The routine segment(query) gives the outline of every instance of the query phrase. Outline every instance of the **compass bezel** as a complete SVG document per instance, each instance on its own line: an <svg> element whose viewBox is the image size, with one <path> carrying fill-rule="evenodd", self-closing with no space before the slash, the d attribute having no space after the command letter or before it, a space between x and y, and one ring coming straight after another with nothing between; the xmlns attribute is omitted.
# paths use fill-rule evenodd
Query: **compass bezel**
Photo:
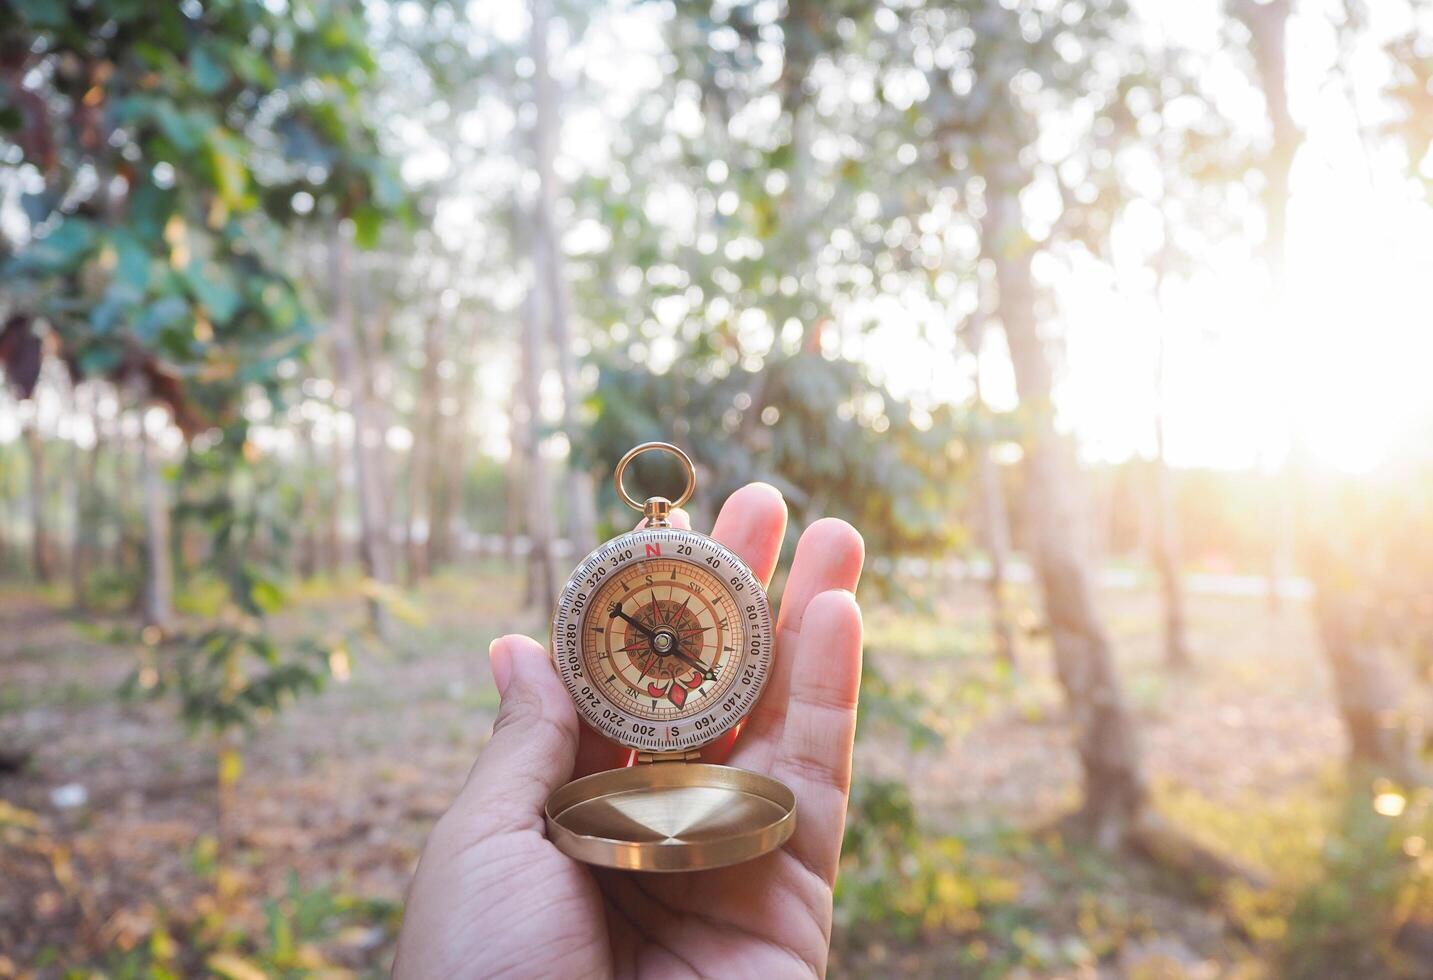
<svg viewBox="0 0 1433 980"><path fill-rule="evenodd" d="M655 527L635 530L611 539L585 557L559 593L550 633L550 654L580 716L604 736L627 748L656 753L677 752L698 748L725 734L751 712L769 679L773 661L775 636L769 600L760 582L740 558L706 534L681 528ZM631 574L652 561L682 561L714 578L730 594L743 617L741 651L725 668L739 671L727 697L713 707L697 706L673 719L656 723L640 717L625 706L610 699L601 686L591 683L582 651L582 638L590 616L601 614L590 601L610 578L623 572Z"/></svg>

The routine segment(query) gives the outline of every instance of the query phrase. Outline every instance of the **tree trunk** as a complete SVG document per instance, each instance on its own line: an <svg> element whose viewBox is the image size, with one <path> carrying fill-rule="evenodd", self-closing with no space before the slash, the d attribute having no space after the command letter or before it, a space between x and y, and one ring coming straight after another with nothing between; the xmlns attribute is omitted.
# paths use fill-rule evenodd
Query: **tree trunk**
<svg viewBox="0 0 1433 980"><path fill-rule="evenodd" d="M526 412L522 403L521 378L514 387L510 397L510 430L512 434L512 451L506 471L506 486L507 518L504 523L503 534L502 557L510 564L518 557L517 541L520 534L525 530L526 514L526 497L524 489L528 451L526 447Z"/></svg>
<svg viewBox="0 0 1433 980"><path fill-rule="evenodd" d="M139 444L144 525L144 557L145 571L141 610L143 625L166 631L173 620L173 587L172 556L170 547L169 508L167 489L160 470L160 464L145 419L146 414L141 399Z"/></svg>
<svg viewBox="0 0 1433 980"><path fill-rule="evenodd" d="M1168 669L1182 670L1193 666L1193 660L1188 646L1183 582L1179 559L1178 531L1170 487L1169 473L1161 451L1155 460L1154 483L1156 536L1155 549L1155 562L1164 613L1164 664Z"/></svg>
<svg viewBox="0 0 1433 980"><path fill-rule="evenodd" d="M7 466L0 468L0 578L7 577L11 570L11 530L12 526L11 501L15 498L10 483L10 473L16 468Z"/></svg>
<svg viewBox="0 0 1433 980"><path fill-rule="evenodd" d="M298 425L298 436L303 470L300 505L301 527L295 539L296 555L296 570L299 578L305 580L312 579L317 573L319 566L319 526L320 520L319 483L322 471L318 462L312 423L305 417Z"/></svg>
<svg viewBox="0 0 1433 980"><path fill-rule="evenodd" d="M1287 90L1286 30L1292 7L1291 0L1234 0L1233 13L1249 30L1255 72L1265 100L1271 131L1270 145L1260 165L1264 176L1263 203L1266 224L1261 249L1269 280L1268 305L1276 318L1281 308L1284 295L1287 233L1287 212L1292 164L1304 137L1290 114ZM1286 463L1272 476L1269 500L1269 545L1266 598L1271 611L1278 611L1282 604L1280 585L1292 566L1291 556L1294 550L1291 494Z"/></svg>
<svg viewBox="0 0 1433 980"><path fill-rule="evenodd" d="M335 426L329 446L330 462L328 477L330 492L327 502L325 532L326 545L325 552L326 571L330 578L336 577L344 567L346 561L341 523L345 501L343 476L346 471L344 464L341 435Z"/></svg>
<svg viewBox="0 0 1433 980"><path fill-rule="evenodd" d="M984 237L994 261L1000 316L1009 346L1027 435L1025 469L1035 565L1053 643L1056 669L1078 732L1077 741L1084 779L1084 802L1078 820L1102 847L1113 848L1126 843L1147 800L1137 737L1119 684L1110 643L1094 607L1089 574L1072 540L1073 512L1068 474L1062 473L1052 405L1053 374L1038 330L1035 287L1031 274L1031 252L1022 227L1015 186L989 182Z"/></svg>
<svg viewBox="0 0 1433 980"><path fill-rule="evenodd" d="M976 358L975 385L975 405L977 420L973 450L976 456L978 509L982 540L990 565L986 583L990 606L991 626L997 660L1012 669L1016 664L1014 629L1008 603L1007 569L1009 564L1010 536L1007 510L998 466L992 454L989 412L984 402L980 373L986 327L984 300L973 315L969 328L969 344Z"/></svg>
<svg viewBox="0 0 1433 980"><path fill-rule="evenodd" d="M25 428L25 443L28 454L28 459L31 532L31 557L33 573L39 583L48 584L52 579L51 546L48 526L44 444L39 430L38 405L35 405L35 415Z"/></svg>
<svg viewBox="0 0 1433 980"><path fill-rule="evenodd" d="M404 534L407 545L407 580L411 584L426 576L429 570L430 544L434 533L432 500L435 487L433 462L443 455L438 423L440 403L442 397L438 367L444 350L446 327L445 314L439 313L425 330L423 349L424 362L420 375L414 429L414 440L410 454L407 509Z"/></svg>
<svg viewBox="0 0 1433 980"><path fill-rule="evenodd" d="M351 243L341 226L334 232L330 249L332 301L332 328L334 359L340 381L349 394L349 408L354 424L353 467L360 523L359 554L364 574L369 581L365 586L369 623L383 642L391 640L392 629L389 611L379 591L392 583L381 477L376 466L377 435L370 413L368 386L358 363L356 329L351 291Z"/></svg>
<svg viewBox="0 0 1433 980"><path fill-rule="evenodd" d="M529 549L527 566L528 572L525 605L546 611L554 599L558 585L554 567L551 536L554 523L545 461L541 449L541 382L542 378L540 288L535 285L529 294L527 306L528 322L523 333L522 366L523 417L518 428L525 478L523 489L526 502L526 526Z"/></svg>
<svg viewBox="0 0 1433 980"><path fill-rule="evenodd" d="M551 0L533 0L531 41L536 118L532 136L540 185L536 204L533 255L537 288L544 292L551 339L556 348L562 391L562 428L569 442L568 472L563 476L568 492L568 534L576 553L581 556L596 546L595 493L590 473L574 463L578 433L575 406L580 397L576 352L573 345L570 318L571 302L563 273L559 230L556 214L558 190L554 166L560 107L548 55Z"/></svg>
<svg viewBox="0 0 1433 980"><path fill-rule="evenodd" d="M1287 462L1273 480L1269 604L1276 609L1280 603L1278 582L1288 571L1294 538L1301 537L1314 589L1313 605L1323 648L1350 743L1350 759L1356 765L1369 764L1392 772L1403 779L1428 780L1401 723L1400 682L1395 676L1368 622L1377 612L1368 612L1347 586L1355 563L1329 543L1330 526L1337 535L1338 525L1301 528L1303 534L1295 534L1293 468ZM1287 29L1292 7L1291 0L1239 0L1234 12L1250 31L1251 49L1271 128L1271 144L1262 164L1266 223L1263 251L1270 278L1275 310L1279 309L1284 298L1288 203L1292 165L1304 136L1290 113L1287 90Z"/></svg>
<svg viewBox="0 0 1433 980"><path fill-rule="evenodd" d="M1367 609L1346 581L1340 586L1339 578L1347 579L1345 564L1334 557L1333 550L1321 543L1311 549L1310 566L1315 585L1314 614L1333 686L1335 699L1347 733L1349 766L1356 771L1381 773L1409 785L1427 785L1430 775L1420 760L1413 730L1409 727L1409 705L1404 694L1410 686L1406 678L1399 677L1377 637L1377 609Z"/></svg>
<svg viewBox="0 0 1433 980"><path fill-rule="evenodd" d="M440 458L429 457L429 485L433 490L431 503L429 562L434 568L450 562L458 550L454 544L454 524L461 530L465 529L463 491L469 451L469 425L475 382L475 366L468 355L457 357L457 368L444 389L452 393L453 409L451 414L440 414L439 432L444 450ZM471 351L471 342L463 345L465 351Z"/></svg>
<svg viewBox="0 0 1433 980"><path fill-rule="evenodd" d="M143 564L143 549L142 534L136 531L136 526L142 527L142 514L135 520L134 487L142 481L140 451L137 441L133 445L125 430L123 409L119 408L115 421L116 448L114 460L114 471L119 532L117 542L118 556L115 564L116 570L127 573ZM142 429L144 414L142 409L134 414L138 425Z"/></svg>
<svg viewBox="0 0 1433 980"><path fill-rule="evenodd" d="M386 339L391 317L391 304L376 302L373 277L360 269L360 274L351 278L360 316L355 316L355 348L358 354L356 367L359 378L366 387L366 403L372 434L369 440L368 456L374 476L376 511L381 531L382 546L385 551L389 582L396 582L398 559L393 539L393 513L396 508L396 467L393 462L394 452L388 444L387 435L394 423L392 393L394 388L392 363L385 353Z"/></svg>
<svg viewBox="0 0 1433 980"><path fill-rule="evenodd" d="M1179 530L1165 448L1165 429L1163 404L1165 344L1161 326L1157 357L1155 390L1156 406L1154 423L1155 449L1153 480L1153 512L1155 528L1154 555L1163 605L1165 633L1164 662L1168 669L1180 670L1190 668L1193 662L1188 645L1185 611L1185 599L1180 557L1181 551Z"/></svg>
<svg viewBox="0 0 1433 980"><path fill-rule="evenodd" d="M97 521L99 488L97 482L100 441L99 419L93 409L93 392L90 392L88 414L93 424L94 443L88 451L81 450L77 439L72 443L70 468L72 479L73 525L74 535L71 544L70 573L73 605L82 610L88 607L88 578L96 557L95 540L98 532ZM73 405L78 419L80 404L77 387Z"/></svg>

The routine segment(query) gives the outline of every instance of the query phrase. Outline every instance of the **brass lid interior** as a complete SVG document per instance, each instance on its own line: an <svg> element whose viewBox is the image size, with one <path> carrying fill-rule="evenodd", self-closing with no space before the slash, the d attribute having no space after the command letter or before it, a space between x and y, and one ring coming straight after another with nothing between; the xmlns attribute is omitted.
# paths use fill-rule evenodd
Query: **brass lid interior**
<svg viewBox="0 0 1433 980"><path fill-rule="evenodd" d="M553 793L546 805L548 836L565 854L586 863L622 869L653 871L692 871L740 863L778 848L790 837L795 825L795 798L791 790L775 779L741 769L701 763L655 762L597 773L570 782Z"/></svg>

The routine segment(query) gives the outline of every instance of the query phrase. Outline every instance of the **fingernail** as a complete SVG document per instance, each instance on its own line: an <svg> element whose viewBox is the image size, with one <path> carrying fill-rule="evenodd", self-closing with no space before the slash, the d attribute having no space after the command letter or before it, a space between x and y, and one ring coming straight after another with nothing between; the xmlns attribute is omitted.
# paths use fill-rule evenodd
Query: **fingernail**
<svg viewBox="0 0 1433 980"><path fill-rule="evenodd" d="M504 696L510 681L512 672L511 652L506 641L506 637L499 637L490 644L489 650L490 666L496 686L500 696Z"/></svg>

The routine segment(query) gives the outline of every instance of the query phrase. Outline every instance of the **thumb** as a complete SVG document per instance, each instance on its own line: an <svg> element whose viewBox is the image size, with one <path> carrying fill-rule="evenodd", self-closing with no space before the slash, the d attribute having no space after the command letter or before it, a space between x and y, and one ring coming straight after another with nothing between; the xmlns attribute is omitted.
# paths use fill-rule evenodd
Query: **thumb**
<svg viewBox="0 0 1433 980"><path fill-rule="evenodd" d="M491 739L474 766L453 810L466 812L481 819L482 830L542 828L544 802L555 789L571 777L577 742L578 724L574 706L551 663L546 649L527 636L509 635L494 640L489 651L493 674L502 701Z"/></svg>

